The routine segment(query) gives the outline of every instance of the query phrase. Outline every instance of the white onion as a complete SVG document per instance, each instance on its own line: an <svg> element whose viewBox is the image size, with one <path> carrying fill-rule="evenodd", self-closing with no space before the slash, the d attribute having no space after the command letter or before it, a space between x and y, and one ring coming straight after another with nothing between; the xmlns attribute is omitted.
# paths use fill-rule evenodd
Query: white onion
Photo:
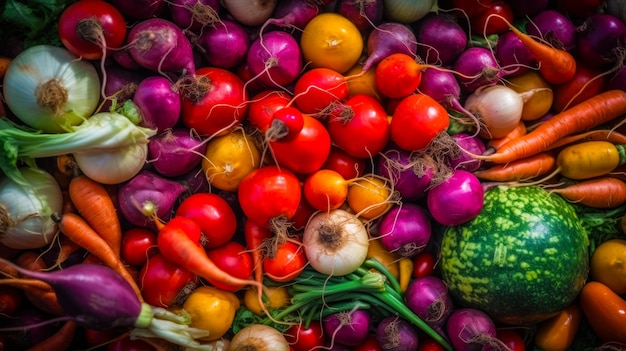
<svg viewBox="0 0 626 351"><path fill-rule="evenodd" d="M119 184L128 180L135 176L144 166L147 158L148 151L147 144L135 144L118 149L112 150L99 150L83 152L74 152L73 156L79 169L86 175L93 180L103 184Z"/></svg>
<svg viewBox="0 0 626 351"><path fill-rule="evenodd" d="M436 9L437 5L437 0L385 0L384 5L385 17L389 20L404 23L412 23L422 18L432 11Z"/></svg>
<svg viewBox="0 0 626 351"><path fill-rule="evenodd" d="M503 137L516 128L521 119L524 105L524 99L521 94L506 86L502 85L483 86L467 97L464 105L465 109L477 116L481 123L480 130L480 135L489 139L494 139Z"/></svg>
<svg viewBox="0 0 626 351"><path fill-rule="evenodd" d="M5 176L0 182L0 242L8 247L16 249L35 249L43 247L49 243L56 233L57 229L56 223L50 216L55 213L61 213L63 204L62 192L58 183L52 175L42 170L31 168L25 168L20 170L26 182L21 184Z"/></svg>
<svg viewBox="0 0 626 351"><path fill-rule="evenodd" d="M257 324L252 324L238 331L231 340L228 350L231 351L249 351L253 350L258 351L290 351L290 345L282 334L276 329L267 325Z"/></svg>
<svg viewBox="0 0 626 351"><path fill-rule="evenodd" d="M100 93L100 79L93 65L88 61L81 60L64 48L47 45L36 45L25 50L13 59L6 71L3 84L3 90L5 101L12 112L25 124L41 131L51 133L67 132L74 126L80 124L94 112L99 101Z"/></svg>
<svg viewBox="0 0 626 351"><path fill-rule="evenodd" d="M221 0L222 5L232 16L238 22L247 26L255 26L263 24L266 20L270 18L276 6L278 0Z"/></svg>
<svg viewBox="0 0 626 351"><path fill-rule="evenodd" d="M351 273L361 266L366 259L369 245L369 235L364 225L358 217L351 213L341 209L336 209L326 212L319 212L312 216L304 229L303 238L303 244L308 261L314 269L323 274L339 276Z"/></svg>

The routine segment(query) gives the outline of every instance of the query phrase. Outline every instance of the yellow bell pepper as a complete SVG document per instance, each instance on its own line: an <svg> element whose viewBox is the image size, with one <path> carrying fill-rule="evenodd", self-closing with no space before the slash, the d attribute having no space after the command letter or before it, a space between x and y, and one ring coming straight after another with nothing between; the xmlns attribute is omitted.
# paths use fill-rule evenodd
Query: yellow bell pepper
<svg viewBox="0 0 626 351"><path fill-rule="evenodd" d="M265 307L269 310L271 310L286 306L289 302L291 297L286 286L266 286L266 292L263 296ZM259 302L258 293L256 288L249 288L244 293L244 305L252 312L260 316L264 315L264 313Z"/></svg>
<svg viewBox="0 0 626 351"><path fill-rule="evenodd" d="M400 258L399 256L395 254L388 251L382 244L379 240L370 240L370 243L368 247L368 252L366 258L375 258L385 266L396 279L400 278L399 277L399 271L398 262Z"/></svg>
<svg viewBox="0 0 626 351"><path fill-rule="evenodd" d="M202 339L207 341L216 340L220 338L228 331L232 324L236 312L240 306L240 300L234 293L226 291L210 286L200 286L190 294L183 304L182 308L191 316L191 327L209 331L209 336Z"/></svg>

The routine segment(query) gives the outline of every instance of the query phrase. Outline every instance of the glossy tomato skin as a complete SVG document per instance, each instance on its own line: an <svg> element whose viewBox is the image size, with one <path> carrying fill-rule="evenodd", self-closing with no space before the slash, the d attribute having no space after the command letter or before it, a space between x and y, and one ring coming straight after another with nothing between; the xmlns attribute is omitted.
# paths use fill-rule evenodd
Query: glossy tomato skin
<svg viewBox="0 0 626 351"><path fill-rule="evenodd" d="M196 275L184 268L167 260L163 255L159 253L149 259L139 272L139 282L141 291L146 303L159 307L168 307L176 303L180 303L195 286L197 286L199 280Z"/></svg>
<svg viewBox="0 0 626 351"><path fill-rule="evenodd" d="M278 165L288 169L297 174L309 174L321 168L325 162L330 152L331 144L331 138L327 129L320 121L315 118L305 114L303 117L304 123L300 133L290 140L285 141L281 140L275 141L270 141L269 145L275 160Z"/></svg>
<svg viewBox="0 0 626 351"><path fill-rule="evenodd" d="M446 350L443 346L433 339L431 338L427 338L425 339L421 339L419 343L418 350L419 351L444 351Z"/></svg>
<svg viewBox="0 0 626 351"><path fill-rule="evenodd" d="M23 294L21 290L15 287L7 285L0 285L0 314L3 316L11 316L15 314L20 307L22 303L23 299Z"/></svg>
<svg viewBox="0 0 626 351"><path fill-rule="evenodd" d="M505 328L497 328L497 337L503 344L507 346L507 350L516 351L526 351L526 346L524 340L520 333L513 329Z"/></svg>
<svg viewBox="0 0 626 351"><path fill-rule="evenodd" d="M231 240L236 232L237 228L237 219L234 210L224 198L214 193L197 193L191 195L183 200L176 211L176 216L185 217L191 219L199 225L202 232L201 244L206 248L214 248L223 245Z"/></svg>
<svg viewBox="0 0 626 351"><path fill-rule="evenodd" d="M253 262L250 254L242 244L234 241L229 241L229 242L218 247L207 250L207 255L220 269L234 277L242 279L248 279L252 276L253 268ZM231 285L223 283L219 281L209 281L210 284L222 290L234 292L239 290L244 286L240 285Z"/></svg>
<svg viewBox="0 0 626 351"><path fill-rule="evenodd" d="M351 349L354 351L381 351L383 350L379 343L378 342L374 334L370 334L363 343Z"/></svg>
<svg viewBox="0 0 626 351"><path fill-rule="evenodd" d="M240 125L242 120L246 117L248 111L247 96L243 81L235 74L227 70L215 67L202 67L196 70L196 82L183 89L181 96L182 101L181 110L181 121L189 128L194 128L201 136L215 136L226 135Z"/></svg>
<svg viewBox="0 0 626 351"><path fill-rule="evenodd" d="M329 68L320 67L309 70L300 76L296 82L294 89L294 94L295 102L299 109L304 113L313 114L318 113L327 108L332 103L345 99L348 95L348 85L345 77L337 71Z"/></svg>
<svg viewBox="0 0 626 351"><path fill-rule="evenodd" d="M157 234L148 228L135 227L128 230L123 233L122 241L121 254L122 259L126 264L139 267L145 263L147 259L157 253L158 253L157 242Z"/></svg>
<svg viewBox="0 0 626 351"><path fill-rule="evenodd" d="M470 19L470 24L473 32L477 34L483 35L499 34L503 33L509 29L507 22L512 23L514 19L514 15L513 8L506 1L495 1L482 13ZM506 22L502 20L503 18Z"/></svg>
<svg viewBox="0 0 626 351"><path fill-rule="evenodd" d="M325 345L326 337L322 327L319 321L313 320L307 328L302 324L295 325L289 328L284 334L287 341L295 351L307 351L317 349L319 349Z"/></svg>
<svg viewBox="0 0 626 351"><path fill-rule="evenodd" d="M271 90L263 90L252 97L249 102L248 116L247 120L250 125L258 129L263 134L269 127L276 111L288 106L292 98L285 91Z"/></svg>
<svg viewBox="0 0 626 351"><path fill-rule="evenodd" d="M336 145L345 151L350 155L357 158L370 158L382 151L389 141L390 131L386 110L378 100L368 95L360 94L352 97L345 101L344 107L332 113L328 122L328 128L331 138Z"/></svg>
<svg viewBox="0 0 626 351"><path fill-rule="evenodd" d="M408 151L415 151L420 150L428 146L435 137L448 128L449 124L449 118L446 109L439 103L429 96L421 94L413 94L401 100L394 112L390 124L391 140L401 148Z"/></svg>
<svg viewBox="0 0 626 351"><path fill-rule="evenodd" d="M477 16L487 11L489 7L493 2L493 0L451 0L451 7L455 8L460 10L459 16L466 16L470 18Z"/></svg>
<svg viewBox="0 0 626 351"><path fill-rule="evenodd" d="M413 265L412 278L419 278L435 274L436 258L432 253L427 251L423 251L417 255L413 259Z"/></svg>
<svg viewBox="0 0 626 351"><path fill-rule="evenodd" d="M346 152L335 145L333 145L329 155L323 167L322 168L336 171L343 176L343 178L347 180L361 176L365 173L366 162L364 158L357 158L350 155Z"/></svg>
<svg viewBox="0 0 626 351"><path fill-rule="evenodd" d="M269 225L272 220L282 218L289 220L295 215L301 200L302 194L302 188L299 180L294 173L284 168L280 168L273 165L261 167L252 171L241 181L238 191L238 197L241 208L246 217L263 226Z"/></svg>
<svg viewBox="0 0 626 351"><path fill-rule="evenodd" d="M299 276L302 271L306 266L307 260L304 249L298 244L291 241L285 241L284 243L280 244L272 255L265 258L263 262L263 269L266 275L271 279L277 282L287 282L292 280Z"/></svg>
<svg viewBox="0 0 626 351"><path fill-rule="evenodd" d="M116 7L109 3L101 0L84 0L75 2L64 10L61 14L58 20L58 31L59 37L63 45L72 53L77 56L90 60L94 60L101 59L103 55L103 47L109 48L105 51L108 56L114 49L121 47L126 38L127 29L125 20L122 14ZM99 38L91 38L80 34L80 31L86 31L85 28L92 28L88 25L94 20L101 26L104 43L98 42Z"/></svg>

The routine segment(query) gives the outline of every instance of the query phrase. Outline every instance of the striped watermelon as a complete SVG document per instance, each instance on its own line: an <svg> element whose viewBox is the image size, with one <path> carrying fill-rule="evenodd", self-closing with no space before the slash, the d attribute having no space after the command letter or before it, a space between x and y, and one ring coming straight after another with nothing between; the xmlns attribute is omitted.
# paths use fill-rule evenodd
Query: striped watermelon
<svg viewBox="0 0 626 351"><path fill-rule="evenodd" d="M442 276L456 302L461 305L482 310L499 322L510 324L530 324L546 319L572 303L585 283L589 268L588 239L573 207L557 194L550 194L537 186L513 187L500 186L488 190L485 194L483 210L475 219L462 225L446 228L441 245L441 264Z"/></svg>

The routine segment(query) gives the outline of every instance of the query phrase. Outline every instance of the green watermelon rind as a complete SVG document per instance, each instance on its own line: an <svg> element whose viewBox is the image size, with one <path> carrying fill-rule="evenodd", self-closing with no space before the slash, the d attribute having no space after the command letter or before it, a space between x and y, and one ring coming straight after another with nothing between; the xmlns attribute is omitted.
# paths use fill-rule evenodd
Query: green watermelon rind
<svg viewBox="0 0 626 351"><path fill-rule="evenodd" d="M511 324L532 324L548 318L569 305L575 300L587 278L589 267L588 240L574 208L559 195L550 193L536 186L512 187L498 186L485 192L484 208L474 220L464 224L446 228L441 243L441 267L442 277L455 301L464 306L477 308L487 313L496 321Z"/></svg>

